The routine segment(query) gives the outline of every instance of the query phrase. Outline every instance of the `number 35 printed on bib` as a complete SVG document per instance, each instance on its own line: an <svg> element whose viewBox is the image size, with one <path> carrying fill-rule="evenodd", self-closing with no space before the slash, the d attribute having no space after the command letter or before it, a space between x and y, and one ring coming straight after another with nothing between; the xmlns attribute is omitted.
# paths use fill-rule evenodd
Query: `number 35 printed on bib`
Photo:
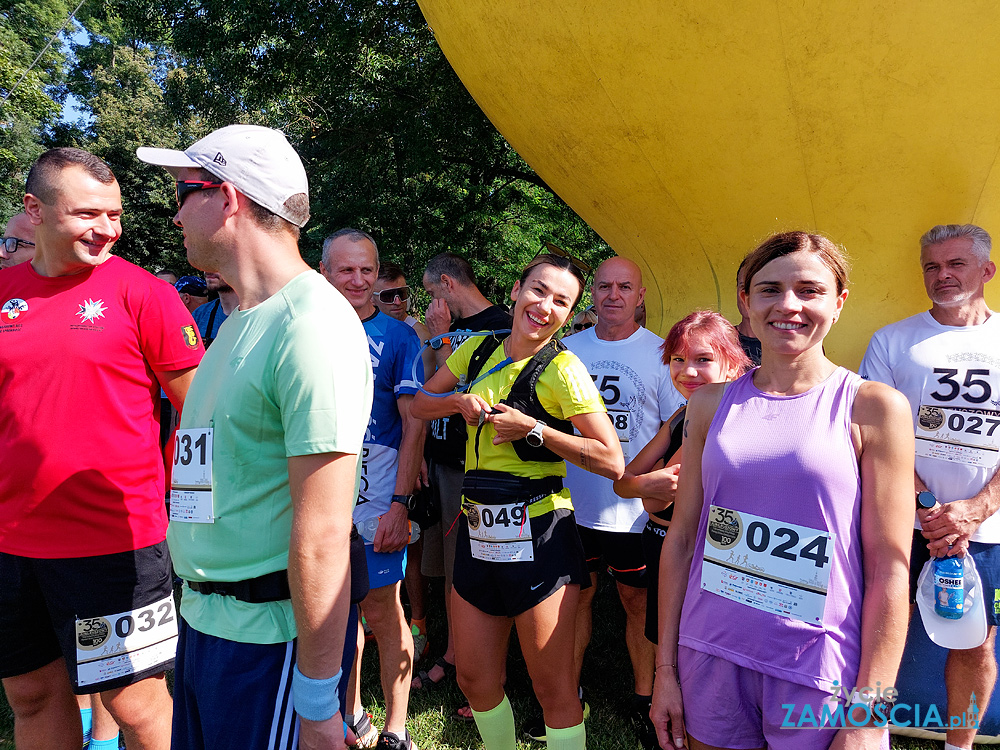
<svg viewBox="0 0 1000 750"><path fill-rule="evenodd" d="M934 368L933 390L925 394L918 411L916 430L916 456L930 458L987 468L996 466L1000 445L1000 414L994 401L995 393L990 381L990 369L976 368L964 370L953 368Z"/></svg>

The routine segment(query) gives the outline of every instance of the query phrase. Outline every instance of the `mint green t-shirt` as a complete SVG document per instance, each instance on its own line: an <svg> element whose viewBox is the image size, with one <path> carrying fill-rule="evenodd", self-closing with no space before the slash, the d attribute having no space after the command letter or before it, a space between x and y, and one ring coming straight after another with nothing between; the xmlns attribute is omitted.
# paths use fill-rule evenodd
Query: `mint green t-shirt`
<svg viewBox="0 0 1000 750"><path fill-rule="evenodd" d="M367 342L361 322L351 305L320 275L311 271L298 275L273 296L249 310L236 310L224 323L198 369L186 397L180 429L212 427L212 494L214 523L170 522L167 537L175 569L183 579L195 581L240 581L287 568L292 514L287 457L334 452L360 454L372 403L372 373ZM296 630L290 601L253 604L214 594L199 594L184 586L181 610L182 617L199 632L244 643L281 643L295 638Z"/></svg>

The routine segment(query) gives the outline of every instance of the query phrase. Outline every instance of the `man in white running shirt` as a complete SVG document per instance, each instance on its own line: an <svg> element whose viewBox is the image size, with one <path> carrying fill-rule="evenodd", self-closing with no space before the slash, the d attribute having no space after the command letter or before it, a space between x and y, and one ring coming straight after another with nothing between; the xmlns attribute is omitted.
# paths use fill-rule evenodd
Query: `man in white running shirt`
<svg viewBox="0 0 1000 750"><path fill-rule="evenodd" d="M911 595L915 590L916 578L929 556L972 554L982 580L989 627L986 641L978 648L949 651L945 671L949 716L967 711L973 693L981 712L985 712L994 686L997 670L994 647L1000 601L996 601L1000 570L1000 482L996 477L1000 452L1000 331L1000 318L988 308L983 289L997 271L990 258L991 240L988 232L975 225L935 226L921 238L920 262L931 309L883 328L873 336L859 371L863 377L889 384L906 394L912 408L916 440L917 528L911 555ZM948 728L946 750L972 747L976 727Z"/></svg>

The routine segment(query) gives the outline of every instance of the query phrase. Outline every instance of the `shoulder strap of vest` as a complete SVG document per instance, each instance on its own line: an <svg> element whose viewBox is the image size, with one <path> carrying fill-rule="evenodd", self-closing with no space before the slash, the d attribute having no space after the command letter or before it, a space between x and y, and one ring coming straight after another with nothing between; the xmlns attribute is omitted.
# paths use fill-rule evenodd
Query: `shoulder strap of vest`
<svg viewBox="0 0 1000 750"><path fill-rule="evenodd" d="M470 361L466 378L466 383L471 383L478 377L489 358L503 342L509 334L494 334L490 336L484 336L482 340L473 353Z"/></svg>
<svg viewBox="0 0 1000 750"><path fill-rule="evenodd" d="M559 353L567 348L560 340L552 339L541 350L534 355L518 376L511 388L511 396L518 395L526 396L534 400L537 383L542 373L548 365Z"/></svg>

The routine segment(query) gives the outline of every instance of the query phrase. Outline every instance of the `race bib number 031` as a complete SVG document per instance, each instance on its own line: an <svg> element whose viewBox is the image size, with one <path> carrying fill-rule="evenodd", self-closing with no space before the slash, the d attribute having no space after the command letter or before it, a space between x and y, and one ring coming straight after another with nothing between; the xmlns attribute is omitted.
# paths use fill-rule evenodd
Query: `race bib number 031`
<svg viewBox="0 0 1000 750"><path fill-rule="evenodd" d="M173 598L169 595L162 600L129 612L91 618L77 619L75 625L77 682L79 686L91 685L141 672L169 662L175 656L178 630Z"/></svg>
<svg viewBox="0 0 1000 750"><path fill-rule="evenodd" d="M829 532L714 506L710 506L701 579L702 589L755 609L814 624L822 624L831 567L833 536Z"/></svg>
<svg viewBox="0 0 1000 750"><path fill-rule="evenodd" d="M996 466L1000 444L1000 412L990 410L960 406L921 405L918 411L916 434L916 456L960 463L988 469Z"/></svg>
<svg viewBox="0 0 1000 750"><path fill-rule="evenodd" d="M170 521L194 523L214 523L214 509L212 495L212 463L213 427L177 430L175 437L173 466L171 476Z"/></svg>
<svg viewBox="0 0 1000 750"><path fill-rule="evenodd" d="M472 556L477 559L493 562L516 562L533 560L533 549L530 525L527 515L527 504L520 503L492 505L468 503L464 504L468 524Z"/></svg>

